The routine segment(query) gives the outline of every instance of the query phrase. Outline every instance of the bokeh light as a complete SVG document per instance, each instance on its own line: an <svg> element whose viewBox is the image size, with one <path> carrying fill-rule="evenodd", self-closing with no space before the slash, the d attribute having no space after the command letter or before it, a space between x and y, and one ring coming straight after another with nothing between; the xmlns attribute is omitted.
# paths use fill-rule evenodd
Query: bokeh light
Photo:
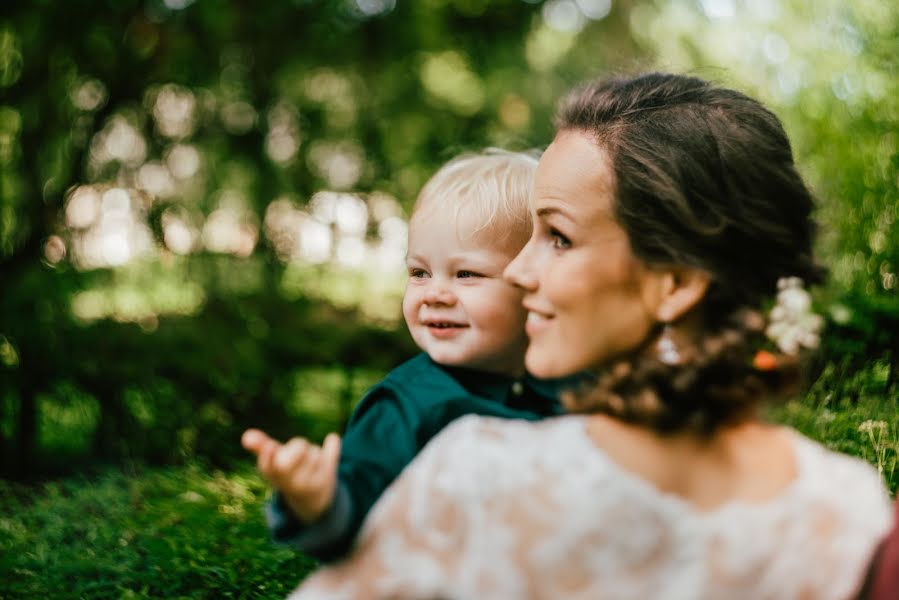
<svg viewBox="0 0 899 600"><path fill-rule="evenodd" d="M97 110L103 106L107 99L107 91L105 85L98 79L92 78L88 78L78 82L72 89L70 96L73 105L80 110L91 112Z"/></svg>
<svg viewBox="0 0 899 600"><path fill-rule="evenodd" d="M182 212L171 207L162 214L161 221L163 232L163 240L167 248L176 254L185 255L194 251L199 247L200 232Z"/></svg>
<svg viewBox="0 0 899 600"><path fill-rule="evenodd" d="M199 152L194 146L185 144L174 144L168 151L166 155L166 165L174 177L181 180L193 177L199 170L201 161Z"/></svg>
<svg viewBox="0 0 899 600"><path fill-rule="evenodd" d="M251 212L234 208L230 206L224 206L213 211L206 220L202 230L202 239L206 249L212 252L227 253L242 258L248 257L253 251L258 240L258 228L255 222L255 217Z"/></svg>
<svg viewBox="0 0 899 600"><path fill-rule="evenodd" d="M395 8L396 0L347 0L347 5L350 9L351 14L359 18L369 18L384 15L390 12Z"/></svg>
<svg viewBox="0 0 899 600"><path fill-rule="evenodd" d="M166 165L159 162L151 161L143 164L137 172L137 186L152 196L158 198L168 198L174 195L176 191L175 183L171 173Z"/></svg>
<svg viewBox="0 0 899 600"><path fill-rule="evenodd" d="M100 214L100 203L101 199L100 194L95 186L85 185L78 187L70 193L65 210L66 222L67 226L73 229L81 229L86 228L94 224Z"/></svg>
<svg viewBox="0 0 899 600"><path fill-rule="evenodd" d="M152 112L158 132L165 137L177 139L185 138L192 134L196 125L196 116L197 104L196 99L192 91L184 87L173 84L168 84L161 87L156 94Z"/></svg>
<svg viewBox="0 0 899 600"><path fill-rule="evenodd" d="M586 24L586 18L579 8L577 3L573 0L547 0L543 6L543 19L550 27L558 31L572 33L579 32Z"/></svg>
<svg viewBox="0 0 899 600"><path fill-rule="evenodd" d="M53 235L48 238L44 245L44 257L47 262L52 265L56 265L65 259L67 251L65 241L59 236Z"/></svg>
<svg viewBox="0 0 899 600"><path fill-rule="evenodd" d="M24 65L24 61L20 46L19 40L14 31L7 26L0 26L0 88L9 87L16 83L20 78Z"/></svg>
<svg viewBox="0 0 899 600"><path fill-rule="evenodd" d="M449 50L441 53L426 55L423 60L420 75L423 87L436 99L447 105L457 113L468 116L477 113L483 105L485 100L485 90L482 82L470 67L468 58L460 51Z"/></svg>
<svg viewBox="0 0 899 600"><path fill-rule="evenodd" d="M311 144L308 155L310 166L326 183L328 187L342 190L350 188L357 183L362 175L364 166L364 153L362 147L354 140L343 140L337 141L319 140Z"/></svg>
<svg viewBox="0 0 899 600"><path fill-rule="evenodd" d="M333 235L330 227L314 218L304 218L300 223L298 257L311 264L323 264L332 259Z"/></svg>
<svg viewBox="0 0 899 600"><path fill-rule="evenodd" d="M231 134L240 135L248 132L256 125L257 115L255 108L248 102L239 100L226 103L222 108L220 114L221 120L226 130Z"/></svg>
<svg viewBox="0 0 899 600"><path fill-rule="evenodd" d="M281 101L270 109L267 116L269 128L265 142L265 149L270 158L277 163L284 165L291 163L296 158L300 145L300 139L298 123L295 109L287 102Z"/></svg>
<svg viewBox="0 0 899 600"><path fill-rule="evenodd" d="M147 157L147 143L144 137L131 121L130 119L123 115L115 115L108 120L104 128L99 131L93 138L91 148L91 157L92 165L96 170L112 160L132 168L140 166Z"/></svg>
<svg viewBox="0 0 899 600"><path fill-rule="evenodd" d="M14 368L18 366L19 362L19 356L17 351L11 340L0 334L0 363L9 368Z"/></svg>

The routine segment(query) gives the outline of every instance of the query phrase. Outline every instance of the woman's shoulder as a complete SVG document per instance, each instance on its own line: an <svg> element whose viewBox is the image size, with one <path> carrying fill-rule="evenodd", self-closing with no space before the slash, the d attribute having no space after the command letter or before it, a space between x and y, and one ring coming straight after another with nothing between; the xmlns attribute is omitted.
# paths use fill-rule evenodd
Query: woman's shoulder
<svg viewBox="0 0 899 600"><path fill-rule="evenodd" d="M885 534L891 523L889 494L878 470L870 464L858 458L835 451L792 429L786 429L793 439L798 471L794 483L774 502L749 512L742 528L756 536L765 531L777 532L776 545L770 552L775 559L769 567L786 581L799 582L819 591L822 597L849 597L853 589L857 589L876 545ZM765 536L769 547L775 539L773 534ZM808 564L815 564L818 569L808 570Z"/></svg>
<svg viewBox="0 0 899 600"><path fill-rule="evenodd" d="M834 495L835 498L852 497L852 501L856 506L859 499L863 494L879 503L889 497L882 476L874 466L860 458L833 450L793 429L787 429L793 439L798 463L799 479L810 491L821 492L829 490L841 490L846 493Z"/></svg>
<svg viewBox="0 0 899 600"><path fill-rule="evenodd" d="M871 464L859 458L838 452L791 429L795 442L799 470L794 493L787 496L788 510L795 510L806 516L805 522L830 532L833 539L842 539L841 544L848 547L859 543L859 552L863 554L869 549L871 540L881 539L891 522L889 493L880 472Z"/></svg>

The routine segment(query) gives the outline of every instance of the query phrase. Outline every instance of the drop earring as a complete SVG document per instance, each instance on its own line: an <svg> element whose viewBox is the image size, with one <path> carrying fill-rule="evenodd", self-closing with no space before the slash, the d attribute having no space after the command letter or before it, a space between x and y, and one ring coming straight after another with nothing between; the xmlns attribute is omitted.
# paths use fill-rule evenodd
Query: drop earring
<svg viewBox="0 0 899 600"><path fill-rule="evenodd" d="M681 355L673 338L672 327L667 322L663 328L659 338L656 344L656 351L658 360L665 365L675 366L681 363Z"/></svg>

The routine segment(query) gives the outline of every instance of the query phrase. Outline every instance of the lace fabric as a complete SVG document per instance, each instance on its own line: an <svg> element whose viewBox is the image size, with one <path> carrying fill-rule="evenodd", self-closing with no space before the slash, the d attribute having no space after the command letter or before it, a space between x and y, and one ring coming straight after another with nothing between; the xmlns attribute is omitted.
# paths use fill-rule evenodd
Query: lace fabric
<svg viewBox="0 0 899 600"><path fill-rule="evenodd" d="M799 475L776 499L762 503L733 502L705 513L680 498L663 492L617 465L589 440L583 417L565 416L535 424L472 416L458 420L432 441L375 506L365 524L354 552L344 561L313 573L291 596L294 600L321 598L584 599L847 599L857 591L874 548L891 525L890 501L878 473L862 461L829 451L796 433L794 439Z"/></svg>

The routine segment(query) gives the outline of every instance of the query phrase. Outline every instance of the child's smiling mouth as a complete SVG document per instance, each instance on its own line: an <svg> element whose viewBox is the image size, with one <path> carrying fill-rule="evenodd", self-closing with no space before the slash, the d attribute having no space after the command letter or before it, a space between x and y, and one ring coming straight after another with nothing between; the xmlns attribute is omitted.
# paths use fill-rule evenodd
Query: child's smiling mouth
<svg viewBox="0 0 899 600"><path fill-rule="evenodd" d="M459 334L460 332L469 327L467 324L448 321L429 321L431 320L423 322L432 336L441 339L452 338Z"/></svg>

